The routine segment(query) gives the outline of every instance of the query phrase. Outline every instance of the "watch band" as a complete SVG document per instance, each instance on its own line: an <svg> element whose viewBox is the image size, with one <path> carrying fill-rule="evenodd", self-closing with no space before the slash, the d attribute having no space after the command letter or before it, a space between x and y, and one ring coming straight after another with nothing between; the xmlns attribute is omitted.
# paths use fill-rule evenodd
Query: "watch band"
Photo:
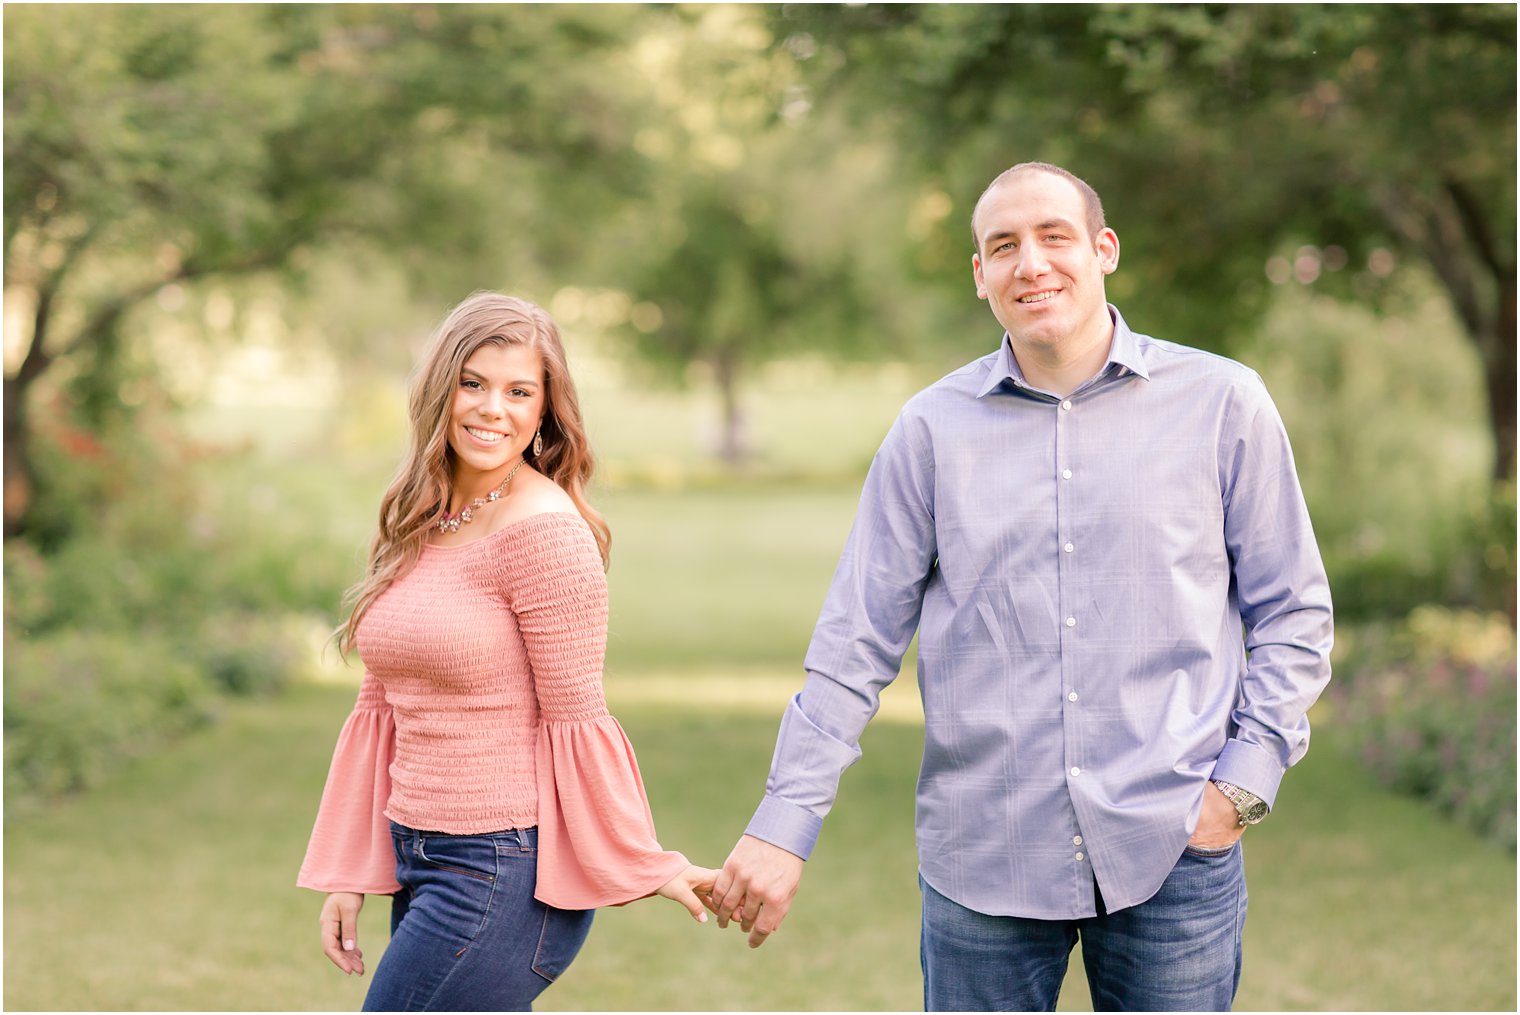
<svg viewBox="0 0 1520 1015"><path fill-rule="evenodd" d="M1259 823L1267 816L1269 809L1261 798L1238 786L1218 780L1211 780L1224 796L1232 802L1237 810L1238 824L1242 827Z"/></svg>

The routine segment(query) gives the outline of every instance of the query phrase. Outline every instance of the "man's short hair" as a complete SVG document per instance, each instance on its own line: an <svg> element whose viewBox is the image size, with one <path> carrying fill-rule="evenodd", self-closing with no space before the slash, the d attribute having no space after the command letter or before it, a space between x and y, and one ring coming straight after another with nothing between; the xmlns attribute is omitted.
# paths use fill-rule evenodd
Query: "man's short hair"
<svg viewBox="0 0 1520 1015"><path fill-rule="evenodd" d="M1015 165L999 174L984 190L974 206L971 221L974 244L980 254L980 238L977 234L975 224L977 212L987 196L1015 174L1030 171L1040 171L1061 177L1072 183L1082 197L1086 214L1086 224L1090 240L1096 243L1096 237L1106 226L1101 200L1096 192L1088 183L1064 168L1046 162L1026 162Z"/></svg>

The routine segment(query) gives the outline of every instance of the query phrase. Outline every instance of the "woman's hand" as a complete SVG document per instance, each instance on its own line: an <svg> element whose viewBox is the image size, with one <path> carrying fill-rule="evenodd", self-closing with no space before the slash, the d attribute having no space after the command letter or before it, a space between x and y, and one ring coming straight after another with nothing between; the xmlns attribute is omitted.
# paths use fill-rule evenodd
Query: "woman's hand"
<svg viewBox="0 0 1520 1015"><path fill-rule="evenodd" d="M656 894L674 901L686 908L699 923L705 923L707 919L706 907L719 871L692 865L662 886Z"/></svg>
<svg viewBox="0 0 1520 1015"><path fill-rule="evenodd" d="M363 953L358 946L358 916L364 902L363 894L344 892L336 892L328 894L321 910L320 919L323 952L345 974L364 974Z"/></svg>

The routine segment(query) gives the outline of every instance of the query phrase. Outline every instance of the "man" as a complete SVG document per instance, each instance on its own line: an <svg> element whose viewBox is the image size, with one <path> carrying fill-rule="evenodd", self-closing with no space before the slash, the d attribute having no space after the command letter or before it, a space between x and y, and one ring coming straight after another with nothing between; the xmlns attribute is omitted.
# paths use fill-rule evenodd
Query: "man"
<svg viewBox="0 0 1520 1015"><path fill-rule="evenodd" d="M719 926L737 918L755 948L779 927L859 738L917 629L918 672L925 713L925 755L916 797L926 1009L932 1010L1051 1010L1078 938L1096 1009L1228 1010L1238 985L1246 898L1240 835L1271 810L1283 773L1308 750L1307 711L1329 678L1330 595L1281 421L1257 374L1225 358L1133 333L1105 297L1104 280L1119 264L1119 243L1093 190L1064 168L1034 162L1010 168L987 188L973 212L973 279L1006 333L1000 347L910 399L877 454L805 662L808 678L784 715L765 797L714 886Z"/></svg>

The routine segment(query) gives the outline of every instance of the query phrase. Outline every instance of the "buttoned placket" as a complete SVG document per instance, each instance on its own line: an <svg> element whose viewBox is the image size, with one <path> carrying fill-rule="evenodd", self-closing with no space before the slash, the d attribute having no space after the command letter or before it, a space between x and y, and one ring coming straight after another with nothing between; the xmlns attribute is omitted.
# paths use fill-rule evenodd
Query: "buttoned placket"
<svg viewBox="0 0 1520 1015"><path fill-rule="evenodd" d="M1075 586L1076 547L1070 530L1077 477L1081 463L1073 461L1072 420L1075 404L1069 395L1053 404L1057 477L1058 599L1061 621L1061 671L1064 700L1062 707L1064 739L1069 783L1083 777L1082 760L1077 754L1077 746L1084 741L1075 733L1082 696L1077 684L1075 644L1082 631L1076 605L1072 598ZM1086 862L1086 850L1077 847L1071 855L1077 864ZM1079 832L1072 836L1072 846L1081 847L1085 841Z"/></svg>

